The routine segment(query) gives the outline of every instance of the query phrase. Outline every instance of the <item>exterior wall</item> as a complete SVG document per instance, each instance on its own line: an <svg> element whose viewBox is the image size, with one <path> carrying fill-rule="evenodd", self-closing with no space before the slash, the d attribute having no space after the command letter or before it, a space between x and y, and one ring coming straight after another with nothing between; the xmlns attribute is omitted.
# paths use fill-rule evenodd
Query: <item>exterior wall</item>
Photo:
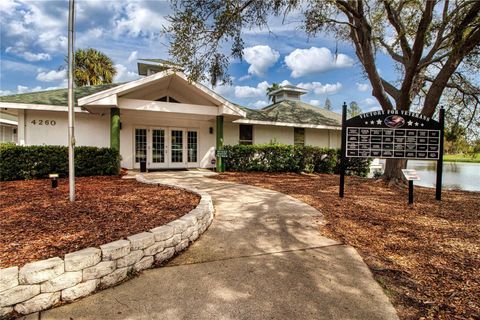
<svg viewBox="0 0 480 320"><path fill-rule="evenodd" d="M19 140L20 144L31 145L68 145L68 112L25 110L23 114L19 112ZM99 115L83 113L75 113L75 130L76 146L83 146L109 147L110 141L109 114Z"/></svg>
<svg viewBox="0 0 480 320"><path fill-rule="evenodd" d="M253 144L265 144L273 141L284 144L294 144L294 128L291 127L260 125L253 125ZM335 130L319 129L305 128L305 144L308 145L323 147L340 148L341 140L341 130ZM224 141L225 145L234 145L238 144L239 138L239 124L228 122L226 122L224 126Z"/></svg>
<svg viewBox="0 0 480 320"><path fill-rule="evenodd" d="M230 122L224 122L224 145L237 145L239 142L239 124L237 124Z"/></svg>
<svg viewBox="0 0 480 320"><path fill-rule="evenodd" d="M341 148L341 130L331 130L330 133L330 147L333 148Z"/></svg>
<svg viewBox="0 0 480 320"><path fill-rule="evenodd" d="M215 130L215 120L197 120L178 115L176 116L163 113L138 111L121 110L120 116L120 120L122 124L122 128L120 132L120 153L122 157L121 166L129 169L139 167L134 162L134 136L135 128L163 128L168 130L172 128L193 129L198 131L198 163L195 167L208 168L214 167L211 161L215 158L215 147L216 143L215 139L216 135L215 132L210 133L210 126Z"/></svg>
<svg viewBox="0 0 480 320"><path fill-rule="evenodd" d="M264 144L269 143L274 141L278 143L285 144L294 144L294 128L292 127L271 126L265 125L253 125L253 144Z"/></svg>

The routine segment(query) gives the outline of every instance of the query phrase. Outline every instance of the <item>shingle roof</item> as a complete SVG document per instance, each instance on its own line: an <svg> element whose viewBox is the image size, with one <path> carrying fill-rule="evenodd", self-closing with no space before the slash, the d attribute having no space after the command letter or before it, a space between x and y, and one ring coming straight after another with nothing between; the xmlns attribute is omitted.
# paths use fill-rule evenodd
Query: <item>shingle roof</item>
<svg viewBox="0 0 480 320"><path fill-rule="evenodd" d="M242 107L247 113L246 118L251 120L275 122L307 124L331 126L341 126L341 115L339 114L322 108L316 107L301 101L289 100L283 100L283 101L270 105L262 109L253 109Z"/></svg>
<svg viewBox="0 0 480 320"><path fill-rule="evenodd" d="M5 96L0 96L0 102L20 103L27 104L41 104L46 105L67 106L68 102L68 91L65 87L65 89L59 89L51 90ZM123 84L121 83L117 83L113 84L108 84L92 86L87 86L76 88L74 89L75 105L77 105L77 99L114 87Z"/></svg>

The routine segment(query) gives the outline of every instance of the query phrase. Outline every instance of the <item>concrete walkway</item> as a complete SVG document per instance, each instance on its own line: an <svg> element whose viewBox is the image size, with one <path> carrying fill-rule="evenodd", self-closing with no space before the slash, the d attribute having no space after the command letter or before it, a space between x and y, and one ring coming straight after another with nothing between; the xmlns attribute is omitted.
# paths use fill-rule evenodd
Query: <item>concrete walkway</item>
<svg viewBox="0 0 480 320"><path fill-rule="evenodd" d="M41 319L275 319L398 319L394 309L356 251L351 247L321 236L318 231L318 226L323 220L321 213L308 205L282 193L249 186L223 182L203 177L208 174L200 171L149 173L148 178L170 183L189 184L212 194L217 214L208 231L182 254L171 261L165 267L144 271L142 275L116 287L105 290L71 304L41 313Z"/></svg>

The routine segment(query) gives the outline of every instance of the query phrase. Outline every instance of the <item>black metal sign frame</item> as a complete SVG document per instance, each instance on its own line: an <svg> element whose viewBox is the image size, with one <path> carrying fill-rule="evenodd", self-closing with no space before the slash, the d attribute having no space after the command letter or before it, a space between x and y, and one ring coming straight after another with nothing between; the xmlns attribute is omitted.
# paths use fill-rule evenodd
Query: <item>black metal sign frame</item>
<svg viewBox="0 0 480 320"><path fill-rule="evenodd" d="M344 197L344 190L346 163L346 158L375 158L437 161L436 192L436 199L441 201L442 173L443 169L444 111L443 106L439 112L439 122L415 112L400 110L381 110L364 113L347 120L347 106L345 102L342 108L342 130L339 197Z"/></svg>

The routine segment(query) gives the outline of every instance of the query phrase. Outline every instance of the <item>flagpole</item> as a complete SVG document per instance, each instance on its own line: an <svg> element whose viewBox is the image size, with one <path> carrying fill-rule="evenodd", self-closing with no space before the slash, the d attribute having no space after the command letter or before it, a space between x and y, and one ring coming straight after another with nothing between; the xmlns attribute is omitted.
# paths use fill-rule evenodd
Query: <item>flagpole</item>
<svg viewBox="0 0 480 320"><path fill-rule="evenodd" d="M71 202L75 201L75 177L74 154L75 139L74 132L74 124L75 120L74 107L73 78L73 66L74 44L73 46L74 38L74 9L75 5L74 0L69 0L68 30L68 149L69 181L69 198Z"/></svg>

